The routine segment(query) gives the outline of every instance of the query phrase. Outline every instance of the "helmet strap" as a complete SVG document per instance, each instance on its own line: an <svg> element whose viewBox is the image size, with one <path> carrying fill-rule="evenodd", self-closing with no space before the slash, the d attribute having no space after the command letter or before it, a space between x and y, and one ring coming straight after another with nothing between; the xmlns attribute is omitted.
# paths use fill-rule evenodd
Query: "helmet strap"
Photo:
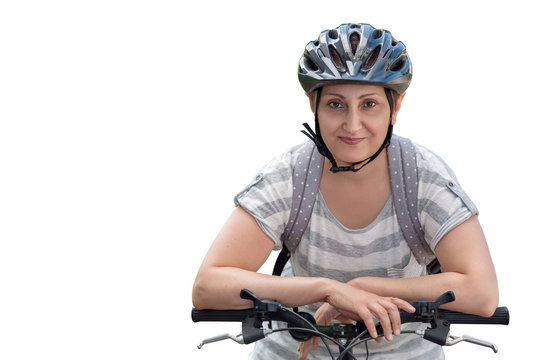
<svg viewBox="0 0 540 360"><path fill-rule="evenodd" d="M384 88L385 92L390 108L390 119L389 124L384 142L374 154L368 158L357 162L352 163L348 166L338 166L336 161L324 142L321 135L318 118L318 110L322 89L320 87L317 91L315 103L315 133L307 123L302 124L307 129L300 131L303 133L314 142L320 154L326 157L332 165L330 169L333 173L348 171L357 172L370 163L386 148L389 146L393 131L392 118L394 110L394 103L391 90L387 88Z"/></svg>

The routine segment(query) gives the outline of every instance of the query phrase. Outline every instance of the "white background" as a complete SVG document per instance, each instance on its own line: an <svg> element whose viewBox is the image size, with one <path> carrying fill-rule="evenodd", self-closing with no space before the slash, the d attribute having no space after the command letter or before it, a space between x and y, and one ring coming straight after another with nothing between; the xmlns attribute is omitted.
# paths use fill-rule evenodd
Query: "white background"
<svg viewBox="0 0 540 360"><path fill-rule="evenodd" d="M0 359L244 359L250 347L223 342L196 350L199 340L224 332L239 333L240 324L193 324L190 319L192 283L204 254L233 207L232 197L277 153L305 139L300 133L301 123L313 119L296 77L296 65L305 45L322 31L345 22L367 22L389 30L407 45L414 67L414 77L399 116L396 132L434 150L451 165L478 207L499 276L500 303L512 309L510 327L455 327L454 334L468 333L497 343L500 353L466 344L447 349L447 359L503 359L530 358L536 349L538 234L538 130L539 38L537 12L528 1L273 1L200 1L191 3L176 1L20 1L2 1L0 12Z"/></svg>

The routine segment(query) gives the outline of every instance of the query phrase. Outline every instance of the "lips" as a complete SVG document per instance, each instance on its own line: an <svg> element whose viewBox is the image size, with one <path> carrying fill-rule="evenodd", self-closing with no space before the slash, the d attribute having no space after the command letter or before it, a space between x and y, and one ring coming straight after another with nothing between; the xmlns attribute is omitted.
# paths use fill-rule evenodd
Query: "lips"
<svg viewBox="0 0 540 360"><path fill-rule="evenodd" d="M358 144L364 140L364 138L360 138L342 137L340 135L339 139L343 142L348 145L354 145Z"/></svg>

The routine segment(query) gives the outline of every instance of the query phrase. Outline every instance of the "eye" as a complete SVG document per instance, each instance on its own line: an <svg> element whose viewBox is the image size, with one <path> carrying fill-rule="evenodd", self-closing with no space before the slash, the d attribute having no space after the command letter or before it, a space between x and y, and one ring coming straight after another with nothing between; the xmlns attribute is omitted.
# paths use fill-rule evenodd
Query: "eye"
<svg viewBox="0 0 540 360"><path fill-rule="evenodd" d="M376 107L377 103L377 102L372 100L368 100L363 103L363 107L366 108L370 109Z"/></svg>
<svg viewBox="0 0 540 360"><path fill-rule="evenodd" d="M328 107L332 109L342 109L344 107L343 104L337 101L329 101L328 103Z"/></svg>

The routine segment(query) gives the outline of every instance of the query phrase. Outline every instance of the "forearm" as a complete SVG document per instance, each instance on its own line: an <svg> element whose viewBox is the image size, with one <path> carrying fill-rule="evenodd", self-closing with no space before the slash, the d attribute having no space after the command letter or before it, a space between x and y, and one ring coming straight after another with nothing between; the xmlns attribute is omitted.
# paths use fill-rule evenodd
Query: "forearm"
<svg viewBox="0 0 540 360"><path fill-rule="evenodd" d="M242 288L248 288L260 298L276 300L287 307L292 307L324 301L336 311L348 318L357 321L364 321L372 337L377 337L373 316L380 320L386 339L391 340L393 331L399 331L399 310L414 311L413 307L402 299L381 297L348 284L325 278L303 277L284 277L272 276L232 267L203 267L196 279L193 291L193 302L195 307L201 309L239 309L251 307L253 303L241 299L238 295Z"/></svg>
<svg viewBox="0 0 540 360"><path fill-rule="evenodd" d="M332 280L320 278L305 278L299 277L289 278L266 275L257 272L267 259L275 245L274 241L265 234L252 216L241 208L237 207L228 220L209 250L201 266L194 283L192 297L193 305L200 309L237 309L248 308L252 306L252 302L240 298L240 290L245 288L250 290L261 299L275 300L287 306L292 307L323 301L338 288L343 289L347 285Z"/></svg>
<svg viewBox="0 0 540 360"><path fill-rule="evenodd" d="M355 279L350 283L355 287L375 293L382 296L394 296L410 301L417 299L426 299L433 300L445 292L450 290L454 292L456 300L444 306L447 309L486 316L492 315L498 304L498 289L496 273L490 256L488 247L480 225L477 216L473 216L452 230L441 239L435 249L435 253L445 272L440 274L411 278L397 279L368 277Z"/></svg>
<svg viewBox="0 0 540 360"><path fill-rule="evenodd" d="M443 306L446 309L487 316L491 315L497 306L498 300L498 291L496 281L494 281L476 276L467 275L454 272L446 272L439 274L419 277L398 279L388 278L365 277L352 280L350 284L355 287L364 290L372 292L381 296L388 296L401 298L405 300L410 301L417 299L423 299L434 300L445 292L450 290L454 292L456 299L455 301Z"/></svg>
<svg viewBox="0 0 540 360"><path fill-rule="evenodd" d="M193 289L193 303L196 308L203 309L238 309L249 308L254 304L250 301L241 299L239 295L242 288L249 289L261 299L275 300L288 307L293 307L323 301L332 293L334 287L339 286L338 282L329 279L310 277L278 277L232 267L213 267L205 269L198 274Z"/></svg>

